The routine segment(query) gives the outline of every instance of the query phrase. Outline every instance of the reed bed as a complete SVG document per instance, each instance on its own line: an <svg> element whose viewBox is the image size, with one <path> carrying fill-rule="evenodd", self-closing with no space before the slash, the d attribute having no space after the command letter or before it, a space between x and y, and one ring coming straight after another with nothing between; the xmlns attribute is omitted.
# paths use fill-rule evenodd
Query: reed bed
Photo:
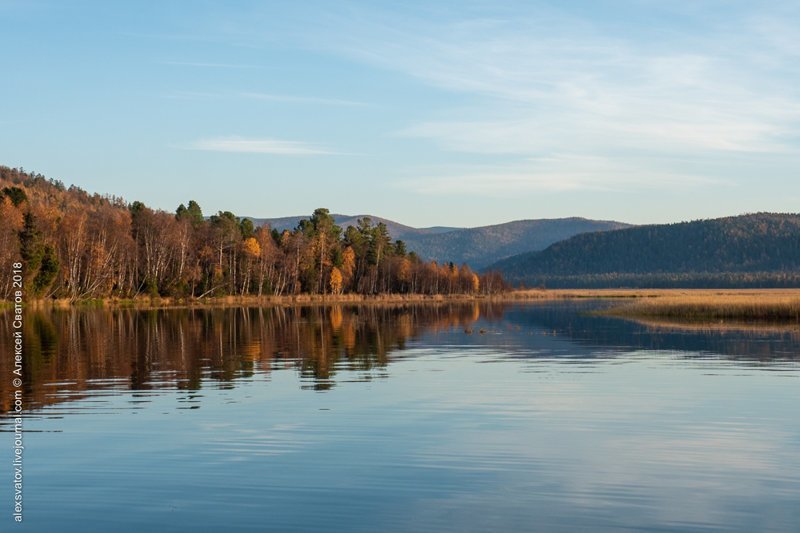
<svg viewBox="0 0 800 533"><path fill-rule="evenodd" d="M669 319L694 322L709 321L776 322L800 323L800 290L766 290L704 291L675 291L652 298L638 299L634 302L613 308L603 313L617 316L635 318Z"/></svg>
<svg viewBox="0 0 800 533"><path fill-rule="evenodd" d="M800 339L800 323L786 322L788 321L772 322L732 320L721 320L687 321L665 318L642 318L626 317L627 319L642 325L654 332L679 332L684 333L688 332L706 335L724 335L729 334L759 336L766 333L788 335L794 339Z"/></svg>

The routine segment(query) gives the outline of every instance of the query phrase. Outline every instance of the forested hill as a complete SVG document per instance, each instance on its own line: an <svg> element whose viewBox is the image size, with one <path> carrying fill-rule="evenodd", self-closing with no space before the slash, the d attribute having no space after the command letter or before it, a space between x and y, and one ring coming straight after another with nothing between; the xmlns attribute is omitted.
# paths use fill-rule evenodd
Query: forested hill
<svg viewBox="0 0 800 533"><path fill-rule="evenodd" d="M518 255L495 263L488 268L498 270L511 282L528 286L568 287L630 286L634 287L753 286L800 286L800 214L759 213L739 216L662 225L641 226L607 232L582 234L552 245L541 252Z"/></svg>
<svg viewBox="0 0 800 533"><path fill-rule="evenodd" d="M479 270L499 259L531 251L539 251L554 243L581 233L612 230L631 226L620 222L591 220L576 217L556 219L520 220L501 224L470 228L452 228L446 227L416 228L371 215L372 222L385 224L392 238L402 240L423 259L441 262L453 261L457 264L465 263ZM268 223L273 229L295 228L301 218L297 216L271 219L253 218L255 224ZM365 216L332 215L339 226L356 225L358 219Z"/></svg>
<svg viewBox="0 0 800 533"><path fill-rule="evenodd" d="M153 209L138 201L130 203L116 197L93 194L23 170L0 166L0 270L9 274L0 280L0 299L8 299L13 289L11 272L22 266L26 296L78 299L115 297L128 298L140 295L180 297L359 293L370 295L405 293L430 295L492 293L505 288L496 274L477 275L467 264L425 262L401 241L391 238L387 225L363 219L348 227L339 226L326 209L320 208L288 230L254 225L251 220L225 210L207 218L198 204L191 200L171 212Z"/></svg>

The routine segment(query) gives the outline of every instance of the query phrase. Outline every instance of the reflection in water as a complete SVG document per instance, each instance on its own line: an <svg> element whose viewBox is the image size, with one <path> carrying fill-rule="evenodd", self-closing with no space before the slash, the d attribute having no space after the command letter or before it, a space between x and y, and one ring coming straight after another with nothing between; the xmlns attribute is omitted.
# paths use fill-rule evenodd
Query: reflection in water
<svg viewBox="0 0 800 533"><path fill-rule="evenodd" d="M81 397L80 391L124 385L136 391L172 387L189 390L200 390L204 380L226 383L236 379L281 368L297 369L310 389L324 390L333 386L337 370L359 370L366 380L381 374L371 373L386 366L390 352L403 349L406 343L423 332L459 328L474 322L482 315L489 318L502 316L502 307L489 305L451 305L405 306L227 308L166 310L63 310L30 312L26 315L24 331L26 404L29 408ZM0 380L3 413L11 407L7 380ZM11 313L0 313L0 331L11 331ZM0 360L0 374L9 375L13 361L5 357ZM9 335L3 335L0 346L3 353L12 353Z"/></svg>
<svg viewBox="0 0 800 533"><path fill-rule="evenodd" d="M604 356L609 351L623 351L636 350L685 352L686 357L721 357L725 359L769 362L782 361L797 361L800 357L800 337L796 328L757 327L753 326L720 328L710 324L685 327L674 323L667 327L650 322L642 322L598 315L591 312L616 304L606 302L564 302L557 305L527 306L516 306L505 312L504 319L510 324L509 333L522 332L512 340L524 351L543 344L525 337L532 331L548 332L559 339L569 341L563 348L574 356L593 357L598 355L598 349L603 349Z"/></svg>
<svg viewBox="0 0 800 533"><path fill-rule="evenodd" d="M715 356L758 361L796 360L800 355L800 338L796 331L766 327L728 328L667 326L599 316L589 313L609 303L599 302L562 302L548 305L458 304L391 306L341 306L148 310L61 310L29 312L24 327L26 404L28 408L82 398L82 391L109 388L144 390L176 387L190 391L201 389L205 380L224 386L236 379L280 369L296 369L304 379L302 387L320 391L334 387L337 370L361 371L361 380L382 377L391 353L404 349L407 343L425 334L434 334L456 345L472 334L472 346L501 346L515 357L606 357L609 352L636 349L686 352L689 357ZM0 380L1 412L8 412L11 402L7 380ZM0 313L0 331L11 331L11 313ZM10 375L11 358L1 358L0 373ZM11 353L10 335L0 338L2 353Z"/></svg>
<svg viewBox="0 0 800 533"><path fill-rule="evenodd" d="M79 310L27 313L25 325L25 374L26 518L21 530L70 532L217 531L481 532L486 531L757 531L794 532L800 520L800 424L797 417L800 340L793 332L773 329L699 329L639 323L589 314L608 302L555 302L504 306L448 305L166 310ZM9 335L0 336L0 374L10 372ZM0 414L0 445L9 434L10 417ZM0 501L12 501L11 483L0 483ZM0 331L10 331L10 316L0 314ZM0 380L3 403L9 399L8 380Z"/></svg>

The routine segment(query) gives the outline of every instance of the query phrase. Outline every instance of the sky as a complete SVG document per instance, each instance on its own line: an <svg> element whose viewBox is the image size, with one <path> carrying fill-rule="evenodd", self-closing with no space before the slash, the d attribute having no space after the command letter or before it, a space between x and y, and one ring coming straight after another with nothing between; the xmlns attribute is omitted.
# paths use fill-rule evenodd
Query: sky
<svg viewBox="0 0 800 533"><path fill-rule="evenodd" d="M0 0L3 45L0 50L0 164L36 171L92 192L108 193L170 211L194 198L208 215L226 209L241 216L272 217L309 214L319 206L344 214L373 214L418 227L438 225L470 227L522 219L578 216L635 223L661 223L762 211L800 212L800 3L793 1L490 1L160 1Z"/></svg>

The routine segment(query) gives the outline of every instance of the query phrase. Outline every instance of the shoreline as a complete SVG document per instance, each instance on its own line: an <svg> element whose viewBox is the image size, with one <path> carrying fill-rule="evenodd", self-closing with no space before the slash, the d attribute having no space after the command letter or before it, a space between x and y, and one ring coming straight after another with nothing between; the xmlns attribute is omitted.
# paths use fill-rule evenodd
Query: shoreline
<svg viewBox="0 0 800 533"><path fill-rule="evenodd" d="M623 318L667 318L699 321L714 320L736 320L755 321L774 320L800 322L800 289L535 289L521 289L492 295L478 294L429 295L417 294L393 294L371 295L349 294L335 295L303 294L280 296L224 296L200 298L153 297L78 299L33 299L25 302L25 307L33 309L82 309L89 308L112 309L126 308L139 309L178 309L232 307L293 307L327 305L407 305L482 303L512 303L594 299L603 300L618 300L620 304L598 314ZM11 309L13 303L0 300L0 312Z"/></svg>
<svg viewBox="0 0 800 533"><path fill-rule="evenodd" d="M84 309L88 308L111 309L182 309L228 307L273 307L278 306L293 307L329 305L428 304L490 302L495 302L508 299L508 295L430 295L412 294L358 295L354 294L336 295L300 294L281 296L225 296L198 298L154 297L77 299L33 299L25 302L24 306L31 309ZM11 308L11 302L0 300L0 312Z"/></svg>
<svg viewBox="0 0 800 533"><path fill-rule="evenodd" d="M337 305L422 304L545 301L577 299L617 299L653 297L656 291L635 291L611 289L556 289L552 290L536 289L526 289L493 294L463 294L441 295L409 294L388 294L372 295L350 294L332 295L304 294L277 296L222 296L198 298L158 297L141 296L133 298L116 298L56 299L38 298L29 300L24 303L25 307L37 309L100 308L124 308L147 309L259 306L267 307L276 306ZM0 312L11 307L13 303L0 299Z"/></svg>

